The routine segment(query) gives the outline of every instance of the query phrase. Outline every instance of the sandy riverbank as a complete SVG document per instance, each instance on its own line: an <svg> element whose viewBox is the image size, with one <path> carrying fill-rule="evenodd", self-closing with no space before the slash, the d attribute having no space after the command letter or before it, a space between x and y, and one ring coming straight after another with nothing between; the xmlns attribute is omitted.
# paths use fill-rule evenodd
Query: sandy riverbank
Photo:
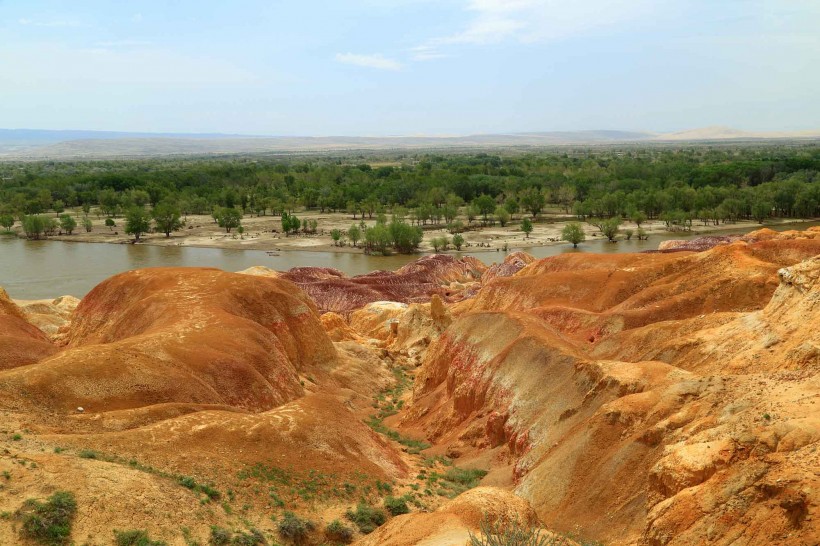
<svg viewBox="0 0 820 546"><path fill-rule="evenodd" d="M338 213L298 212L299 219L315 220L318 226L316 234L285 235L281 233L280 217L270 216L246 216L242 221L245 232L241 237L234 229L230 234L218 226L209 215L188 216L185 228L167 237L161 233L150 233L142 236L139 244L163 246L184 246L214 248L259 250L275 252L294 250L323 252L354 253L363 252L359 247L334 245L330 233L334 229L345 231L352 225L360 223L361 217L354 219L348 214ZM510 249L525 249L565 243L561 239L561 231L568 221L564 215L544 217L534 224L533 232L527 238L520 228L520 216L505 227L498 225L482 227L474 221L474 228L463 233L465 244L463 249L471 252L494 251L506 245ZM109 228L104 225L105 218L92 216L93 230L87 234L81 227L71 235L54 235L51 239L76 242L90 242L116 244L129 244L133 239L123 233L124 218L115 218L116 226ZM716 226L703 226L701 222L695 222L691 231L669 232L661 221L648 221L641 226L650 237L662 235L666 238L673 234L684 238L695 233L742 231L764 226L754 222L744 221ZM444 236L452 237L444 227L432 228L426 225L421 251L433 251L431 239ZM602 238L594 226L582 223L588 241ZM765 226L796 223L793 219L768 221ZM622 225L620 238L626 237L622 232L627 229L638 230L630 221ZM376 220L364 219L369 226Z"/></svg>

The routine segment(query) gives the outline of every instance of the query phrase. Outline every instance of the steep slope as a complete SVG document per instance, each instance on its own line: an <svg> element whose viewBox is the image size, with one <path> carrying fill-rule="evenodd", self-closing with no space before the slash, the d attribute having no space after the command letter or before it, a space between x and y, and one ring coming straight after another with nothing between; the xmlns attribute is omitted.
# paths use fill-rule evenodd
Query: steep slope
<svg viewBox="0 0 820 546"><path fill-rule="evenodd" d="M820 409L812 404L818 384L818 314L816 283L820 243L811 233L804 236L763 237L716 246L706 251L624 255L564 255L531 263L512 276L489 279L475 297L454 306L455 321L431 345L417 377L412 404L402 418L405 430L422 430L437 449L511 469L518 494L529 500L547 526L564 531L580 525L586 535L612 543L687 544L716 539L723 542L814 544L820 530L813 517L817 503L816 454Z"/></svg>
<svg viewBox="0 0 820 546"><path fill-rule="evenodd" d="M4 290L0 287L0 371L18 366L22 366L36 362L56 352L57 348L51 344L44 334L35 326L27 321L24 314L8 297Z"/></svg>

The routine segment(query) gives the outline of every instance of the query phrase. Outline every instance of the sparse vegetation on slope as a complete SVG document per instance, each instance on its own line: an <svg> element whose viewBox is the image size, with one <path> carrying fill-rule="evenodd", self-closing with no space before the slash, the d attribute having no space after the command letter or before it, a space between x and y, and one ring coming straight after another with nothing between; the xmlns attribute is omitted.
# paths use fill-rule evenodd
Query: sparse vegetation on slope
<svg viewBox="0 0 820 546"><path fill-rule="evenodd" d="M77 504L73 492L57 491L44 502L33 499L27 500L18 512L17 516L21 523L21 535L39 544L50 546L61 546L69 543L70 539L72 526L77 510Z"/></svg>

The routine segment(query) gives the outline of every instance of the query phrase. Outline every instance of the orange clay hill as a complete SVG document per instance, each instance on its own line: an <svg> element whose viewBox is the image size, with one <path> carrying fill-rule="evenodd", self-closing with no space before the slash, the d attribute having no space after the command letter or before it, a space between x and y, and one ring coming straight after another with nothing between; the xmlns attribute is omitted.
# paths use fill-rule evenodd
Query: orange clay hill
<svg viewBox="0 0 820 546"><path fill-rule="evenodd" d="M147 269L117 275L97 286L66 319L66 306L38 304L22 310L0 292L0 544L326 544L466 546L492 529L537 532L552 544L758 544L811 545L820 543L820 229L799 232L757 231L746 236L667 243L662 251L642 254L568 254L542 260L517 252L490 269L471 259L429 256L398 270L349 278L332 269L301 268L281 273L255 267L240 274L210 269ZM67 494L77 510L58 510Z"/></svg>

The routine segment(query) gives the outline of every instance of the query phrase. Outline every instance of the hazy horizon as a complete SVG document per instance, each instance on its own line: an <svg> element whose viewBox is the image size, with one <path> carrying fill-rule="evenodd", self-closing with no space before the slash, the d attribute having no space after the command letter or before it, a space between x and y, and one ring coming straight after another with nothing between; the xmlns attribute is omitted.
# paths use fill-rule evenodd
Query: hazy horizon
<svg viewBox="0 0 820 546"><path fill-rule="evenodd" d="M5 69L0 74L4 98L0 103L0 126L26 129L277 136L448 136L594 130L670 132L720 125L744 131L803 131L820 129L820 38L815 30L820 22L820 4L806 0L704 2L586 0L569 5L551 0L365 0L272 5L256 0L227 5L211 2L142 2L139 6L90 1L70 6L58 1L0 2L0 61Z"/></svg>

